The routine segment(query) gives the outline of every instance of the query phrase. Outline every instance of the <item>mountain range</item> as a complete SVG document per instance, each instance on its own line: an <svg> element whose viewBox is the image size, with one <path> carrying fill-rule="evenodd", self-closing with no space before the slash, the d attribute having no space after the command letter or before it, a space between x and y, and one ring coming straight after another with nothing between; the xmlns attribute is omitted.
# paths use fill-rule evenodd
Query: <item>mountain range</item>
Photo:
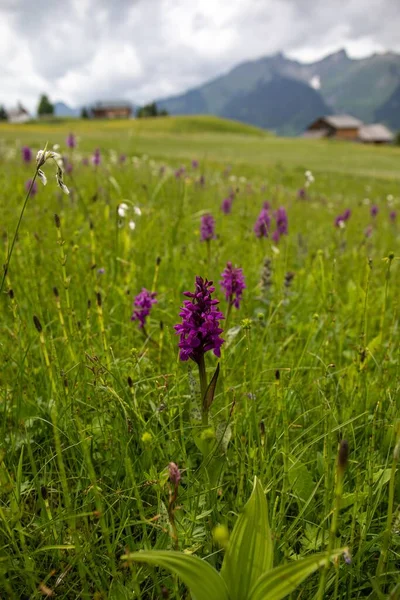
<svg viewBox="0 0 400 600"><path fill-rule="evenodd" d="M366 123L382 122L395 130L400 128L400 55L393 52L372 55L362 59L351 59L344 49L313 63L304 63L291 59L280 53L241 63L227 73L179 95L157 100L158 108L167 110L172 115L208 114L237 120L271 130L282 135L293 135L301 133L314 119L326 114L345 113L357 117ZM72 109L60 101L55 106L57 116L78 116L81 109Z"/></svg>
<svg viewBox="0 0 400 600"><path fill-rule="evenodd" d="M399 105L400 101L400 55L392 52L377 54L361 59L351 59L343 49L318 61L306 64L288 58L281 53L242 63L223 75L183 94L159 100L157 105L172 114L211 114L239 120L284 134L298 134L314 119L326 113L348 113L368 123L378 120L395 129L400 127Z"/></svg>

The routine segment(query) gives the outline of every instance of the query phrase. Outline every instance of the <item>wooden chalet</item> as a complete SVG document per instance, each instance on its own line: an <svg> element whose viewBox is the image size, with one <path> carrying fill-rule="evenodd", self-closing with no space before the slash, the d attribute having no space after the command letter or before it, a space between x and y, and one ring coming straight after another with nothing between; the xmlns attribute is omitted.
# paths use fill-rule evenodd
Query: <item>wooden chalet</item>
<svg viewBox="0 0 400 600"><path fill-rule="evenodd" d="M341 140L358 141L363 143L384 144L392 143L394 140L394 135L385 125L378 123L376 124L366 125L356 118L349 115L332 115L319 118L309 125L303 135L303 137L316 139L321 138L332 138Z"/></svg>
<svg viewBox="0 0 400 600"><path fill-rule="evenodd" d="M359 141L364 143L381 144L389 144L394 142L395 136L385 125L377 123L379 124L363 125L359 130L358 137Z"/></svg>
<svg viewBox="0 0 400 600"><path fill-rule="evenodd" d="M98 102L93 106L91 108L91 114L93 118L106 119L119 119L130 118L132 115L132 106L127 102L119 101L113 102Z"/></svg>
<svg viewBox="0 0 400 600"><path fill-rule="evenodd" d="M304 137L313 138L323 138L327 137L344 140L357 140L359 130L363 123L358 119L349 115L332 115L319 118L308 126L304 135Z"/></svg>

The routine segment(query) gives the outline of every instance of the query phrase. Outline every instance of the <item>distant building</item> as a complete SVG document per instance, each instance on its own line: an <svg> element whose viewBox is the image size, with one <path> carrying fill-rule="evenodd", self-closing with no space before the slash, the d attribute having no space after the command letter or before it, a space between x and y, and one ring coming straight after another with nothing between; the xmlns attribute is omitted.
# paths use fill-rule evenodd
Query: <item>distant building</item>
<svg viewBox="0 0 400 600"><path fill-rule="evenodd" d="M314 138L322 138L326 137L345 140L356 140L358 136L358 132L363 123L358 119L349 115L333 115L319 118L308 126L304 136Z"/></svg>
<svg viewBox="0 0 400 600"><path fill-rule="evenodd" d="M27 110L21 105L23 104L18 103L17 107L6 111L7 115L7 118L10 123L24 123L30 120L31 117Z"/></svg>
<svg viewBox="0 0 400 600"><path fill-rule="evenodd" d="M332 138L342 140L359 141L363 143L373 143L377 144L392 143L394 140L394 135L385 125L379 124L365 125L358 119L349 115L332 115L319 118L309 125L303 135L303 137L316 139L321 138Z"/></svg>
<svg viewBox="0 0 400 600"><path fill-rule="evenodd" d="M366 143L381 144L385 144L394 142L395 135L384 125L382 124L374 124L370 125L364 125L360 128L358 136L359 141Z"/></svg>
<svg viewBox="0 0 400 600"><path fill-rule="evenodd" d="M121 101L112 101L108 102L98 102L91 107L91 113L94 118L111 119L126 118L130 118L132 115L132 107L129 103Z"/></svg>

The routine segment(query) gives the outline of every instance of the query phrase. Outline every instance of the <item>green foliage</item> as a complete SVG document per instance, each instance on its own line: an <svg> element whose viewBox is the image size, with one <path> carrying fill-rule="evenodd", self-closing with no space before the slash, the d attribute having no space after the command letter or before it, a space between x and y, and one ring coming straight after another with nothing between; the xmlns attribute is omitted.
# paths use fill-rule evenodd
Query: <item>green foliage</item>
<svg viewBox="0 0 400 600"><path fill-rule="evenodd" d="M226 552L220 575L205 562L189 555L158 551L127 554L123 559L138 562L145 562L163 567L178 575L190 589L195 600L262 600L266 597L270 600L280 600L291 593L311 574L321 567L327 565L329 558L326 553L298 560L293 563L272 569L273 561L273 543L268 521L267 505L261 482L256 478L251 496L235 525ZM342 551L337 549L332 556L338 556Z"/></svg>
<svg viewBox="0 0 400 600"><path fill-rule="evenodd" d="M87 108L85 107L83 107L81 111L81 116L80 114L81 119L89 119L89 113Z"/></svg>
<svg viewBox="0 0 400 600"><path fill-rule="evenodd" d="M8 117L5 109L3 105L0 105L0 121L7 121Z"/></svg>
<svg viewBox="0 0 400 600"><path fill-rule="evenodd" d="M136 115L137 118L146 118L164 116L168 116L168 110L164 109L159 110L155 102L145 105L137 110Z"/></svg>
<svg viewBox="0 0 400 600"><path fill-rule="evenodd" d="M54 113L54 106L50 101L47 95L43 94L42 94L39 101L37 112L39 116L52 116Z"/></svg>
<svg viewBox="0 0 400 600"><path fill-rule="evenodd" d="M128 560L132 560L139 563L146 563L165 568L177 575L193 592L195 600L230 600L226 585L221 577L214 568L205 561L193 556L175 552L161 551L148 552L150 551L125 555L123 559Z"/></svg>

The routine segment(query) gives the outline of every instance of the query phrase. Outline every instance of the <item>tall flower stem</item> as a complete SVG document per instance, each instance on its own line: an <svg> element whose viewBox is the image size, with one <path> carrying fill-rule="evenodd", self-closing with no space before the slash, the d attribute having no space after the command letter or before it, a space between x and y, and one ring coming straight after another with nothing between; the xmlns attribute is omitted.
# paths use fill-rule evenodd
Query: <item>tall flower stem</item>
<svg viewBox="0 0 400 600"><path fill-rule="evenodd" d="M204 354L199 357L198 363L200 384L201 398L202 423L204 427L208 427L208 409L205 409L204 404L204 400L208 385L207 382L207 378L205 365Z"/></svg>
<svg viewBox="0 0 400 600"><path fill-rule="evenodd" d="M211 244L210 240L206 240L207 248L207 262L208 270L210 269L211 261Z"/></svg>
<svg viewBox="0 0 400 600"><path fill-rule="evenodd" d="M227 309L225 323L225 331L228 331L229 327L229 321L231 313L233 301L232 300L232 296L230 296Z"/></svg>
<svg viewBox="0 0 400 600"><path fill-rule="evenodd" d="M0 288L0 293L2 292L9 267L11 258L19 230L26 207L33 187L38 173L38 167L37 167L25 198L14 235L7 257L6 262L4 266L4 270Z"/></svg>

